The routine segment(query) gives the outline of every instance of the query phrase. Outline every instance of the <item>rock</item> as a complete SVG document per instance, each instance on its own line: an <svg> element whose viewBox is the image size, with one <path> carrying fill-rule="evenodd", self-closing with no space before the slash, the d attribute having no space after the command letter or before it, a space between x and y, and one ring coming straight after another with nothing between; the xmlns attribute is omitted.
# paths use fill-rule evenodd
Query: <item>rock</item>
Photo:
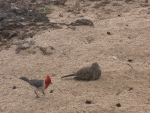
<svg viewBox="0 0 150 113"><path fill-rule="evenodd" d="M118 14L118 18L119 17L122 15Z"/></svg>
<svg viewBox="0 0 150 113"><path fill-rule="evenodd" d="M111 35L111 34L108 30L107 35Z"/></svg>
<svg viewBox="0 0 150 113"><path fill-rule="evenodd" d="M116 56L112 56L108 57L111 58L115 60L119 60L120 59Z"/></svg>
<svg viewBox="0 0 150 113"><path fill-rule="evenodd" d="M55 91L51 90L50 89L50 93L53 93Z"/></svg>
<svg viewBox="0 0 150 113"><path fill-rule="evenodd" d="M121 104L119 103L116 104L117 107L121 107Z"/></svg>
<svg viewBox="0 0 150 113"><path fill-rule="evenodd" d="M113 56L111 57L115 60L119 60L117 56Z"/></svg>
<svg viewBox="0 0 150 113"><path fill-rule="evenodd" d="M86 25L90 26L94 26L93 22L91 20L85 19L78 19L74 22L71 22L70 25L77 26Z"/></svg>
<svg viewBox="0 0 150 113"><path fill-rule="evenodd" d="M128 59L128 62L132 62L132 59Z"/></svg>
<svg viewBox="0 0 150 113"><path fill-rule="evenodd" d="M92 104L93 103L89 100L85 100L87 101L84 103L88 104Z"/></svg>
<svg viewBox="0 0 150 113"><path fill-rule="evenodd" d="M12 89L16 89L16 86L13 86Z"/></svg>
<svg viewBox="0 0 150 113"><path fill-rule="evenodd" d="M133 87L130 87L128 91L134 90L133 89Z"/></svg>

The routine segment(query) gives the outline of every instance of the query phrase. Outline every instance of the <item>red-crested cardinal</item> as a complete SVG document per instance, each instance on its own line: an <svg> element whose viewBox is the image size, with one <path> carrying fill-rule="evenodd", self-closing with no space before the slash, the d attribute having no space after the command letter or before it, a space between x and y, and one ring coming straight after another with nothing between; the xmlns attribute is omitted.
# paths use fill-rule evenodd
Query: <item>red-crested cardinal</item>
<svg viewBox="0 0 150 113"><path fill-rule="evenodd" d="M39 97L36 91L39 91L37 90L42 91L43 94L45 94L44 91L47 87L48 89L48 87L51 83L52 85L50 76L46 75L48 76L44 79L46 80L36 80L38 79L29 80L28 78L24 77L18 78L21 79L27 82L32 86L34 87L34 91L37 96L38 97Z"/></svg>

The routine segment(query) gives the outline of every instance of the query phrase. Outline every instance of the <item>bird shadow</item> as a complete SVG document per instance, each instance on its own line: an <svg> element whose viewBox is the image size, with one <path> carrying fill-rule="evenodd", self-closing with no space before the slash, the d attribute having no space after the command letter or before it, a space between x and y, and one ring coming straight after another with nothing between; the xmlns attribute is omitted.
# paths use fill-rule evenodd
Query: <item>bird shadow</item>
<svg viewBox="0 0 150 113"><path fill-rule="evenodd" d="M93 80L84 80L80 78L76 77L73 78L60 78L64 81L73 81L71 80L75 81L82 82L88 82Z"/></svg>

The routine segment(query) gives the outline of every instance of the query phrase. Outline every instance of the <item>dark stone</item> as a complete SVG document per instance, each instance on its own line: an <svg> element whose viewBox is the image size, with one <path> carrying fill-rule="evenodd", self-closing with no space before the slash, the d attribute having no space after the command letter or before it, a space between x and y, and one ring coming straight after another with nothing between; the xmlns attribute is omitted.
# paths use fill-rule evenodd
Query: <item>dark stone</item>
<svg viewBox="0 0 150 113"><path fill-rule="evenodd" d="M128 59L128 62L132 62L132 59Z"/></svg>
<svg viewBox="0 0 150 113"><path fill-rule="evenodd" d="M107 32L107 35L111 35L111 33L109 32Z"/></svg>
<svg viewBox="0 0 150 113"><path fill-rule="evenodd" d="M93 103L89 100L85 100L87 101L84 103L88 104L92 104Z"/></svg>
<svg viewBox="0 0 150 113"><path fill-rule="evenodd" d="M119 103L116 104L117 107L121 107L121 104Z"/></svg>
<svg viewBox="0 0 150 113"><path fill-rule="evenodd" d="M50 90L50 93L53 93L53 90Z"/></svg>
<svg viewBox="0 0 150 113"><path fill-rule="evenodd" d="M71 22L70 25L77 26L86 25L90 26L94 26L93 22L91 20L85 19L78 19L74 22Z"/></svg>
<svg viewBox="0 0 150 113"><path fill-rule="evenodd" d="M133 90L133 87L131 87L130 86L129 91Z"/></svg>
<svg viewBox="0 0 150 113"><path fill-rule="evenodd" d="M12 89L16 89L16 85L15 87L14 85Z"/></svg>

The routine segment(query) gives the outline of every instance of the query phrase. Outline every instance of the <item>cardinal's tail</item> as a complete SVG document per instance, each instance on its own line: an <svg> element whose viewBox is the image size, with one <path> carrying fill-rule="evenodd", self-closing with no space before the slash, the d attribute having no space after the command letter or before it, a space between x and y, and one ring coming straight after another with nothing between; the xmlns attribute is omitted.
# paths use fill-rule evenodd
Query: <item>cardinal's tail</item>
<svg viewBox="0 0 150 113"><path fill-rule="evenodd" d="M60 78L70 77L71 76L75 76L75 74L70 74L68 75L63 76Z"/></svg>
<svg viewBox="0 0 150 113"><path fill-rule="evenodd" d="M30 80L28 78L24 77L20 77L19 79L23 80L29 83L30 83Z"/></svg>

